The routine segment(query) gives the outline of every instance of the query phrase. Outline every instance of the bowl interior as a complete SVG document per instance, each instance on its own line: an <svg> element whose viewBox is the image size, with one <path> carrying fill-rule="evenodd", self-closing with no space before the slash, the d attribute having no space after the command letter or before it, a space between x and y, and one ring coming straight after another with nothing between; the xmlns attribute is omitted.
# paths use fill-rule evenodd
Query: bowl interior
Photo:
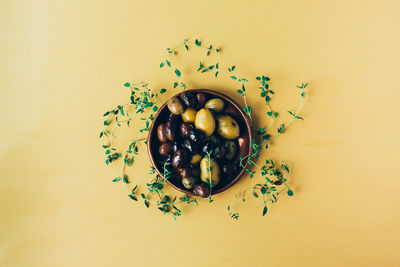
<svg viewBox="0 0 400 267"><path fill-rule="evenodd" d="M187 90L184 92L191 92L196 93L200 92L205 93L208 99L218 97L224 100L225 104L224 114L228 115L235 119L240 128L240 135L238 138L239 148L239 152L234 160L238 167L238 170L233 177L221 177L221 179L217 186L213 187L212 194L220 193L230 187L238 181L245 170L239 166L240 157L244 157L249 154L250 150L251 130L248 118L242 111L239 105L226 95L215 91L204 89L196 89L192 90ZM150 128L148 139L148 151L151 163L162 177L164 172L163 169L162 159L158 151L160 144L157 135L157 128L160 123L166 123L169 113L166 103L165 102L156 115ZM173 171L171 176L167 181L171 186L180 191L190 195L195 195L192 191L185 188L182 184L180 175L174 172ZM247 167L247 159L242 162ZM174 96L179 98L180 93Z"/></svg>

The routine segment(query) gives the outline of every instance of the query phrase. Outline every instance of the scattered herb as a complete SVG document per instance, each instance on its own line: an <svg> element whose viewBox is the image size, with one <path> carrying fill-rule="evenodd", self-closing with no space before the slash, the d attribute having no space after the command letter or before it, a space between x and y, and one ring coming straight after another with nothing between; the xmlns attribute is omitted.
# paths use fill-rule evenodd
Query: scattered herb
<svg viewBox="0 0 400 267"><path fill-rule="evenodd" d="M165 194L164 189L171 174L168 167L168 162L163 163L163 175L157 174L154 167L150 167L150 174L153 178L147 185L147 194L139 193L137 185L132 185L132 179L125 174L125 168L133 165L142 142L146 143L144 136L148 131L155 114L159 107L157 102L160 95L166 93L167 89L154 90L148 87L148 84L142 81L125 82L123 86L130 89L130 103L118 106L103 113L104 119L103 123L104 127L99 136L102 140L102 145L106 157L105 161L107 165L122 158L123 162L120 177L114 178L112 182L118 182L122 180L128 189L128 195L134 202L141 198L146 207L153 205L164 214L172 214L174 219L182 215L182 209L177 208L181 205L198 205L198 201L202 198L192 198L186 195L171 197ZM271 129L280 113L272 110L270 103L275 92L270 89L268 76L261 75L254 78L259 83L260 95L267 108L266 116L269 120L268 126L254 130L259 137L251 140L251 150L248 156L240 157L240 165L248 173L250 178L254 177L258 169L263 180L255 184L251 187L236 195L237 202L241 203L246 202L247 192L251 192L251 196L259 201L255 207L262 206L262 216L266 215L268 211L268 204L277 203L280 193L285 191L289 197L294 195L288 184L289 165L283 161L279 164L270 159L265 160L262 164L256 162L260 160L260 153L263 148L268 149L271 139L283 133L294 120L304 120L299 114L304 102L307 83L296 86L300 90L301 102L296 111L288 111L291 117L287 123L281 123L275 134L271 134ZM253 109L247 104L247 85L248 79L241 76L237 71L236 64L225 68L219 62L207 66L204 62L200 61L197 71L204 73L214 73L215 79L223 73L227 74L226 77L237 83L238 87L235 91L242 97L244 106L243 111L249 118L252 125L253 123L252 115ZM167 48L167 58L160 63L160 68L169 67L177 79L172 86L182 92L187 88L187 84L182 80L183 75L179 67L172 64L173 57L178 54L178 49L182 47L189 52L192 46L198 48L204 49L207 57L213 53L219 53L222 49L209 45L205 45L198 39L191 41L187 39L173 48ZM117 138L114 133L116 128L124 125L129 126L139 120L143 120L142 124L138 131L138 136L132 140L122 155L114 146L113 141ZM228 205L227 210L230 218L238 221L240 214L232 208L237 205ZM212 165L211 152L207 152L207 157L209 164L207 170L211 178ZM210 196L206 199L210 202L214 201L211 196L213 186L212 179L206 179L210 189Z"/></svg>

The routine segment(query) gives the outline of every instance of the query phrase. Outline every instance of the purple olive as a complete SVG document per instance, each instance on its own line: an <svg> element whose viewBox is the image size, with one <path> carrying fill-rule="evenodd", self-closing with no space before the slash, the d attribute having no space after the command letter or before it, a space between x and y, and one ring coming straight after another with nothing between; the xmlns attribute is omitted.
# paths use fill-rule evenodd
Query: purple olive
<svg viewBox="0 0 400 267"><path fill-rule="evenodd" d="M187 92L183 92L180 97L182 101L186 106L186 107L191 108L195 108L197 104L197 99L193 93Z"/></svg>
<svg viewBox="0 0 400 267"><path fill-rule="evenodd" d="M159 154L163 156L165 156L171 152L172 148L172 146L170 142L165 142L167 143L162 143L159 148Z"/></svg>
<svg viewBox="0 0 400 267"><path fill-rule="evenodd" d="M167 121L165 128L166 128L166 135L169 141L174 141L176 137L177 127L177 119L175 118L171 118L171 119Z"/></svg>
<svg viewBox="0 0 400 267"><path fill-rule="evenodd" d="M199 109L203 107L206 101L206 95L203 93L197 93L196 98L197 98L197 102L198 102L196 107Z"/></svg>
<svg viewBox="0 0 400 267"><path fill-rule="evenodd" d="M183 179L184 178L190 178L188 177L198 178L200 174L200 172L198 168L186 167L184 168L180 171L180 173Z"/></svg>
<svg viewBox="0 0 400 267"><path fill-rule="evenodd" d="M194 189L193 192L197 195L203 198L205 198L209 196L210 194L210 189L208 184L204 183L202 183L194 185Z"/></svg>
<svg viewBox="0 0 400 267"><path fill-rule="evenodd" d="M160 142L165 142L167 141L166 128L165 124L160 124L157 129L157 135Z"/></svg>
<svg viewBox="0 0 400 267"><path fill-rule="evenodd" d="M192 130L194 129L193 125L192 125L188 123L182 123L180 127L180 131L182 136L187 137L188 137L191 131Z"/></svg>
<svg viewBox="0 0 400 267"><path fill-rule="evenodd" d="M174 154L172 158L172 166L177 169L180 168L184 167L187 163L187 154L186 150L182 149L178 149Z"/></svg>

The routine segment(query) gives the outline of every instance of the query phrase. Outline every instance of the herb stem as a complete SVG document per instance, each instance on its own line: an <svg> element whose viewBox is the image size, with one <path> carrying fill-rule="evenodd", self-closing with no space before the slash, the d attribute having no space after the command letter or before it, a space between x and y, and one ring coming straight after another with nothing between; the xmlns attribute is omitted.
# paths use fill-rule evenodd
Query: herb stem
<svg viewBox="0 0 400 267"><path fill-rule="evenodd" d="M300 104L297 110L294 115L294 116L292 114L292 118L289 121L283 128L283 129L274 136L275 137L279 136L293 121L295 118L295 116L298 116L298 114L300 111L303 105L304 101L304 97L302 97Z"/></svg>

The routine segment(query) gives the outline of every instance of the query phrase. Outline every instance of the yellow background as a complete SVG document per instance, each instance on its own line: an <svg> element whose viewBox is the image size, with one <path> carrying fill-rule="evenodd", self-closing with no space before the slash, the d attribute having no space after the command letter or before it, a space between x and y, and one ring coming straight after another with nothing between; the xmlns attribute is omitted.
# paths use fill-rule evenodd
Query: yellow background
<svg viewBox="0 0 400 267"><path fill-rule="evenodd" d="M0 266L400 266L400 221L399 118L400 3L396 1L314 1L306 0L284 1L108 1L2 0L0 4L0 122L0 180ZM299 96L295 84L310 82L302 115L306 121L294 123L287 133L278 138L265 156L277 160L286 160L293 170L290 180L296 194L293 198L283 195L277 205L271 206L267 215L262 217L260 208L254 209L254 201L240 208L241 217L237 223L226 215L226 205L234 200L234 195L257 181L245 177L226 193L216 196L213 205L202 203L199 208L190 209L176 221L129 199L121 183L115 184L110 181L119 175L119 165L106 167L98 134L102 128L102 112L128 100L129 92L121 85L128 80L145 80L154 88L171 87L174 76L158 66L165 57L165 48L194 37L223 47L223 54L208 58L206 63L237 64L240 75L251 78L263 74L272 77L271 86L277 93L271 105L281 113L280 120L288 120L287 108L298 106ZM208 88L220 90L241 101L231 80L192 73L203 55L196 50L186 58L183 53L176 59L190 88ZM251 83L249 103L257 108L255 117L260 126L268 122L259 99L256 84ZM129 170L130 177L143 184L148 176L148 159L142 146L143 155L136 168ZM125 130L125 134L133 135L133 130Z"/></svg>

